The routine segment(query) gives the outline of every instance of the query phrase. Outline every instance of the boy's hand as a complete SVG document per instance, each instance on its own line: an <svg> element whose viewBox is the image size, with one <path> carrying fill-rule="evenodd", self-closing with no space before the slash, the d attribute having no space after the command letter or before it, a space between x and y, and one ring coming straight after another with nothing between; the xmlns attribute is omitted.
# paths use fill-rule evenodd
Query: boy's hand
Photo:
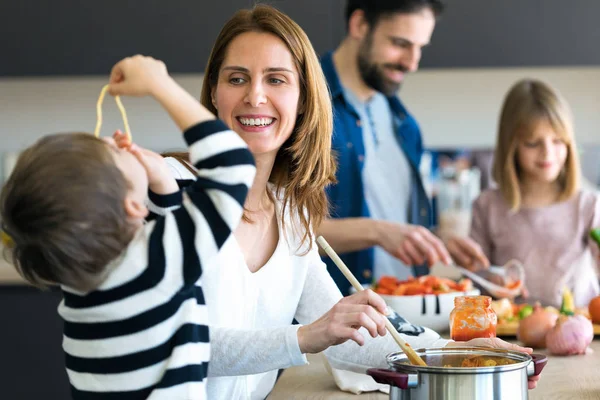
<svg viewBox="0 0 600 400"><path fill-rule="evenodd" d="M169 194L177 192L179 188L176 181L171 172L165 160L161 155L146 149L144 149L135 144L130 142L129 137L118 129L113 135L114 142L118 148L125 149L137 158L146 171L148 177L149 189L156 194Z"/></svg>
<svg viewBox="0 0 600 400"><path fill-rule="evenodd" d="M143 96L156 93L156 89L161 86L164 82L171 79L163 62L150 57L138 55L126 58L117 63L113 68L111 72L109 86L109 93L114 96L118 95L139 96Z"/></svg>

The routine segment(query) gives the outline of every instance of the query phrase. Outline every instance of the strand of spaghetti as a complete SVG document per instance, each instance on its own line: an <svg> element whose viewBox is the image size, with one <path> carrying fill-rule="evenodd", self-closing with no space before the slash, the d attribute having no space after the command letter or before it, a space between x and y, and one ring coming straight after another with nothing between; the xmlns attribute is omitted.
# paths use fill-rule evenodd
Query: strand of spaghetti
<svg viewBox="0 0 600 400"><path fill-rule="evenodd" d="M106 93L110 85L105 85L102 89L99 96L96 107L97 111L97 121L94 133L95 137L99 137L100 131L102 124L102 106L104 99ZM125 132L130 142L131 142L131 136L130 129L125 109L121 101L119 96L115 96L115 100L121 114L124 124Z"/></svg>

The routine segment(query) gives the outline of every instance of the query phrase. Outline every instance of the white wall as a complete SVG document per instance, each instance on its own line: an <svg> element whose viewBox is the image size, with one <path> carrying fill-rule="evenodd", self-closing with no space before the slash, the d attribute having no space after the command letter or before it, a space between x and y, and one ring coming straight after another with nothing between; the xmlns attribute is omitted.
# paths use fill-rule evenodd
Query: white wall
<svg viewBox="0 0 600 400"><path fill-rule="evenodd" d="M106 82L106 77L63 77L59 78L8 78L0 79L0 152L19 150L44 134L57 132L78 131L93 132L96 122L96 103L102 87ZM175 126L154 100L147 98L122 98L127 113L133 136L140 145L159 150L170 148L179 148L184 144ZM107 94L103 106L103 121L102 134L109 135L117 128L124 129L121 117L113 98ZM202 75L175 76L177 81L191 93L199 97L202 80Z"/></svg>
<svg viewBox="0 0 600 400"><path fill-rule="evenodd" d="M496 128L502 102L507 91L515 82L523 78L532 78L541 79L549 83L559 90L568 101L573 111L575 122L576 137L579 145L592 143L600 145L600 68L550 68L425 70L410 75L401 91L404 102L414 114L422 127L425 144L431 147L454 146L484 147L493 146L495 142Z"/></svg>
<svg viewBox="0 0 600 400"><path fill-rule="evenodd" d="M453 146L485 147L493 145L497 119L504 94L515 81L524 77L532 77L544 79L559 89L570 103L574 113L578 144L600 143L600 68L536 68L526 69L423 70L411 75L402 88L402 98L421 124L426 145L430 147ZM107 80L103 77L62 77L58 78L0 78L0 153L19 150L44 134L62 131L93 131L96 120L96 100L102 86ZM157 150L182 148L183 143L174 125L152 99L123 98L135 140L141 145ZM115 129L123 126L113 98L107 96L104 103L104 123L102 133L109 134ZM195 96L199 96L202 79L202 75L177 75L176 80Z"/></svg>

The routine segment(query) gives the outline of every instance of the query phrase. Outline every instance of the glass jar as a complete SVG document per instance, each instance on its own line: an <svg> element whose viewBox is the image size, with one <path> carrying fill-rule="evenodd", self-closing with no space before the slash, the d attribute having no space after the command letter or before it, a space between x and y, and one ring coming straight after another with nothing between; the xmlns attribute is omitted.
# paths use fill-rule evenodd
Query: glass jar
<svg viewBox="0 0 600 400"><path fill-rule="evenodd" d="M476 338L490 338L496 336L497 316L491 306L492 297L486 296L457 296L454 300L455 307L450 314L450 331L451 339L457 341L467 341Z"/></svg>

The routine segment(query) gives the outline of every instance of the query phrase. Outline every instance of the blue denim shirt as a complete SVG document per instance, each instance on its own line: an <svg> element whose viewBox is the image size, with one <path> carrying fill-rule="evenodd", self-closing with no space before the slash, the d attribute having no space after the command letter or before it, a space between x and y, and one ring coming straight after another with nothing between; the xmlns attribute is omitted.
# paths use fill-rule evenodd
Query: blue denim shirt
<svg viewBox="0 0 600 400"><path fill-rule="evenodd" d="M334 126L332 146L338 161L337 184L329 187L327 192L331 207L331 218L370 217L370 213L365 199L362 180L362 169L364 165L365 155L362 132L362 123L357 113L344 96L343 89L333 63L332 51L321 57L322 68L331 92L334 115ZM394 124L397 139L409 162L411 170L411 191L408 222L430 228L433 222L432 207L422 184L418 168L423 151L420 129L416 121L408 112L398 97L394 96L387 98L394 116ZM342 259L360 282L371 283L374 258L374 250L370 249L341 255ZM330 273L343 294L347 294L350 284L329 258L324 258ZM413 272L417 275L427 274L427 266L415 266Z"/></svg>

